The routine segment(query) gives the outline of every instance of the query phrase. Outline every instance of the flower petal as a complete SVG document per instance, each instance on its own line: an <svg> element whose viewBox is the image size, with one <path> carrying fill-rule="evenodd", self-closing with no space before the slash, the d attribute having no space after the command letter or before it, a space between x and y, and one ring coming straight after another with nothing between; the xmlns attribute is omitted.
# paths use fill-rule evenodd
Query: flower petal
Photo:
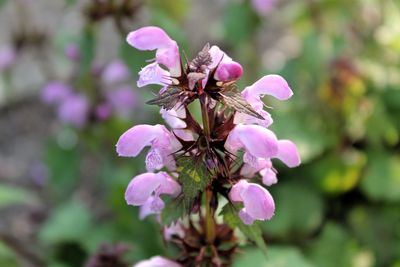
<svg viewBox="0 0 400 267"><path fill-rule="evenodd" d="M159 187L162 182L162 177L156 174L152 173L143 173L133 178L129 184L125 193L125 197L126 201L129 205L139 206L145 204L147 200L151 197L152 193Z"/></svg>
<svg viewBox="0 0 400 267"><path fill-rule="evenodd" d="M252 85L244 89L244 93L246 94L246 92L253 96L257 96L270 95L280 100L286 100L290 98L293 94L293 93L285 79L281 76L272 74L273 75L267 75L263 77L257 81Z"/></svg>
<svg viewBox="0 0 400 267"><path fill-rule="evenodd" d="M242 66L239 63L232 61L231 62L221 63L218 67L215 74L215 78L218 80L223 81L230 81L239 79L242 75L243 74L243 70Z"/></svg>
<svg viewBox="0 0 400 267"><path fill-rule="evenodd" d="M231 151L236 152L239 148L244 147L247 152L256 157L264 158L268 158L276 155L278 151L278 145L276 136L273 132L261 126L257 125L246 125L238 124L230 133L225 144L226 148Z"/></svg>
<svg viewBox="0 0 400 267"><path fill-rule="evenodd" d="M170 81L166 78L170 76L169 72L161 68L157 62L153 63L149 64L143 68L142 69L139 73L139 80L137 81L137 85L138 87L142 87L151 84L155 84L164 85L169 83Z"/></svg>
<svg viewBox="0 0 400 267"><path fill-rule="evenodd" d="M169 68L172 75L180 75L180 59L179 50L176 42L169 37L162 28L151 26L147 26L139 29L128 34L127 38L127 42L132 46L140 50L157 50L156 55L156 60L157 62L166 66Z"/></svg>
<svg viewBox="0 0 400 267"><path fill-rule="evenodd" d="M175 262L165 258L159 256L155 256L147 260L141 261L134 265L133 267L182 267L181 265Z"/></svg>
<svg viewBox="0 0 400 267"><path fill-rule="evenodd" d="M300 156L299 154L296 146L292 141L288 140L279 140L278 143L278 152L276 158L280 159L281 161L291 168L294 167L299 166L301 162Z"/></svg>
<svg viewBox="0 0 400 267"><path fill-rule="evenodd" d="M131 128L122 135L119 139L116 145L116 149L119 156L132 157L136 157L141 151L144 147L150 145L152 141L156 139L160 136L165 134L164 126L160 125L138 125Z"/></svg>
<svg viewBox="0 0 400 267"><path fill-rule="evenodd" d="M173 196L171 197L175 197L178 196L181 192L181 188L180 184L176 181L170 176L165 172L159 172L157 175L161 176L162 182L156 193L159 194L167 194Z"/></svg>
<svg viewBox="0 0 400 267"><path fill-rule="evenodd" d="M260 175L262 176L262 180L263 184L267 186L271 186L273 184L277 183L277 177L275 172L270 168L265 168L260 171Z"/></svg>
<svg viewBox="0 0 400 267"><path fill-rule="evenodd" d="M274 200L269 192L264 188L258 184L248 183L247 188L243 190L241 194L246 212L249 215L253 218L259 220L268 220L272 218L274 214L275 208Z"/></svg>

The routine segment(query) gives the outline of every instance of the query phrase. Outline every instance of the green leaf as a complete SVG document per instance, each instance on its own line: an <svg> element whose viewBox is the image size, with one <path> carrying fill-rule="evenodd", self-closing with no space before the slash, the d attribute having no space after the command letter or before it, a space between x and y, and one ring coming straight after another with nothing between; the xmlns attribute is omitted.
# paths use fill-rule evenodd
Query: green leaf
<svg viewBox="0 0 400 267"><path fill-rule="evenodd" d="M230 203L227 203L223 208L220 215L224 215L223 216L224 223L228 224L232 229L238 228L246 237L255 242L258 247L266 254L267 252L267 248L264 240L262 236L262 232L258 222L255 222L251 225L247 225L243 223L238 214L239 211L240 210Z"/></svg>
<svg viewBox="0 0 400 267"><path fill-rule="evenodd" d="M67 6L72 6L76 4L77 2L77 0L65 0Z"/></svg>
<svg viewBox="0 0 400 267"><path fill-rule="evenodd" d="M21 188L20 188L13 186L6 185L2 184L4 185L0 185L0 208L11 205L16 204L27 203L31 203L36 199L34 195L30 192Z"/></svg>
<svg viewBox="0 0 400 267"><path fill-rule="evenodd" d="M267 267L271 266L278 267L314 267L305 257L299 249L292 247L270 246L268 250L268 257L265 257L262 252L253 248L244 250L244 253L238 253L235 258L234 262L233 267L242 267L246 266L257 267Z"/></svg>
<svg viewBox="0 0 400 267"><path fill-rule="evenodd" d="M316 190L311 189L307 184L295 182L297 183L290 183L282 184L278 187L274 188L273 193L276 205L275 215L272 220L261 224L262 229L267 235L275 238L288 239L295 237L307 237L309 234L318 229L323 221L323 213L324 209L323 200Z"/></svg>
<svg viewBox="0 0 400 267"><path fill-rule="evenodd" d="M161 223L164 225L171 225L171 223L175 222L185 214L185 211L182 200L178 198L176 199L166 198L162 200L164 200L165 206L162 211L160 216L161 218Z"/></svg>
<svg viewBox="0 0 400 267"><path fill-rule="evenodd" d="M7 2L7 0L0 0L0 11Z"/></svg>
<svg viewBox="0 0 400 267"><path fill-rule="evenodd" d="M165 108L166 110L170 110L171 109L178 103L180 99L180 95L182 91L180 87L174 86L169 86L164 92L160 94L155 98L147 102L146 103L146 104L153 105L157 105L157 106Z"/></svg>
<svg viewBox="0 0 400 267"><path fill-rule="evenodd" d="M62 206L58 207L55 211L47 220L41 230L39 234L39 238L44 242L48 244L53 244L64 241L75 241L79 242L88 233L92 226L91 223L90 213L88 209L82 205L82 203L75 201L70 201Z"/></svg>
<svg viewBox="0 0 400 267"><path fill-rule="evenodd" d="M220 95L225 105L226 105L232 108L236 111L239 112L244 113L262 120L264 120L264 118L252 108L252 106L242 97L240 93L233 90L227 90L229 91L221 92Z"/></svg>
<svg viewBox="0 0 400 267"><path fill-rule="evenodd" d="M370 153L368 158L368 162L364 177L361 183L361 189L369 198L373 200L396 201L400 201L400 157L392 155L386 152L374 151Z"/></svg>
<svg viewBox="0 0 400 267"><path fill-rule="evenodd" d="M185 210L191 209L194 199L200 194L198 193L203 192L211 180L211 176L207 168L203 162L194 160L192 157L181 157L177 159L177 171L179 174L179 180L182 185L183 197L183 203Z"/></svg>

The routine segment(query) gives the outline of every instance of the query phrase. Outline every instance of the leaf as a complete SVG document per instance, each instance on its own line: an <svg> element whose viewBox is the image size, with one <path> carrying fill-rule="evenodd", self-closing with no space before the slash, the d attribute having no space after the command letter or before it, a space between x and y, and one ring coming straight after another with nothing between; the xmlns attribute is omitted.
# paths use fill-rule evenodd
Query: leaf
<svg viewBox="0 0 400 267"><path fill-rule="evenodd" d="M164 92L160 94L155 98L145 103L151 105L156 105L160 107L162 107L168 110L172 109L179 101L181 92L182 92L180 88L176 86L169 86Z"/></svg>
<svg viewBox="0 0 400 267"><path fill-rule="evenodd" d="M237 228L249 239L256 243L256 244L266 255L267 248L264 240L262 236L262 232L259 226L258 222L255 222L251 225L247 225L243 223L238 214L238 210L232 203L227 203L223 208L220 214L224 216L223 217L224 223L228 224L233 229Z"/></svg>
<svg viewBox="0 0 400 267"><path fill-rule="evenodd" d="M165 198L164 200L165 206L162 211L160 217L161 215L161 223L164 225L171 225L171 223L175 222L185 214L185 210L183 204L183 202L178 199Z"/></svg>
<svg viewBox="0 0 400 267"><path fill-rule="evenodd" d="M43 226L39 234L39 238L43 241L48 244L54 244L59 242L68 241L75 241L79 242L88 233L92 226L91 221L89 210L85 207L80 202L74 201L70 201L62 206L58 207L53 214L52 213Z"/></svg>
<svg viewBox="0 0 400 267"><path fill-rule="evenodd" d="M262 229L269 237L285 239L293 236L300 237L305 237L314 231L318 229L323 221L323 215L324 209L323 200L318 192L303 183L293 182L283 184L275 188L273 193L276 205L275 215L270 222L261 224Z"/></svg>
<svg viewBox="0 0 400 267"><path fill-rule="evenodd" d="M35 200L35 196L30 192L21 188L16 187L14 186L4 185L0 185L0 208L11 205L15 204L26 203L31 203Z"/></svg>
<svg viewBox="0 0 400 267"><path fill-rule="evenodd" d="M207 168L204 163L200 161L196 161L191 157L182 157L177 159L177 171L179 174L179 178L178 178L182 185L183 193L183 205L186 211L192 207L194 199L198 196L200 192L203 192L211 180L211 176Z"/></svg>
<svg viewBox="0 0 400 267"><path fill-rule="evenodd" d="M252 108L252 106L243 98L239 92L237 92L229 90L230 91L221 92L220 95L221 96L224 103L226 105L234 109L235 111L247 114L262 120L264 120L264 118Z"/></svg>
<svg viewBox="0 0 400 267"><path fill-rule="evenodd" d="M245 266L258 267L275 266L284 267L314 267L298 248L289 246L271 246L268 250L268 259L260 251L253 248L246 249L243 253L238 253L235 258L234 262L233 267L241 267Z"/></svg>
<svg viewBox="0 0 400 267"><path fill-rule="evenodd" d="M368 163L365 171L365 175L361 183L361 189L371 200L378 201L382 201L395 202L400 200L400 157L386 152L374 151L370 151L368 158Z"/></svg>

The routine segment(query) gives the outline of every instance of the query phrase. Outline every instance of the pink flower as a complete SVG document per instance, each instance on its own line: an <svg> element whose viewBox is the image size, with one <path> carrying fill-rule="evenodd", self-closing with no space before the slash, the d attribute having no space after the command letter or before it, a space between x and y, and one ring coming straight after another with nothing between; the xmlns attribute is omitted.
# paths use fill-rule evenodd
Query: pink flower
<svg viewBox="0 0 400 267"><path fill-rule="evenodd" d="M0 48L0 72L9 68L15 63L17 56L17 52L13 47L9 46L5 46Z"/></svg>
<svg viewBox="0 0 400 267"><path fill-rule="evenodd" d="M214 45L210 48L209 52L212 58L212 63L209 67L210 70L218 66L214 78L217 80L224 81L237 80L242 76L243 72L242 66L238 63L234 61L222 51L219 47Z"/></svg>
<svg viewBox="0 0 400 267"><path fill-rule="evenodd" d="M49 104L58 104L68 97L73 94L73 89L68 85L60 81L52 81L45 85L41 91L41 99L44 103Z"/></svg>
<svg viewBox="0 0 400 267"><path fill-rule="evenodd" d="M171 154L180 148L180 144L171 132L168 131L165 126L157 124L159 125L138 125L133 127L127 131L121 136L116 144L117 152L120 156L135 157L141 152L144 147L151 146L151 148L146 157L146 166L149 171L160 169L164 166L173 169L175 165L174 160Z"/></svg>
<svg viewBox="0 0 400 267"><path fill-rule="evenodd" d="M132 46L140 50L156 50L156 63L164 65L169 68L171 75L175 76L179 76L181 71L179 49L177 43L168 36L165 31L158 27L152 26L147 26L149 27L144 27L130 33L128 35L126 41Z"/></svg>
<svg viewBox="0 0 400 267"><path fill-rule="evenodd" d="M119 83L124 82L130 78L130 74L129 70L125 64L120 60L114 60L104 67L102 74L102 79L105 84L110 85Z"/></svg>
<svg viewBox="0 0 400 267"><path fill-rule="evenodd" d="M251 225L255 220L268 220L272 218L274 214L275 208L274 200L270 194L266 189L261 186L257 184L249 183L245 180L241 180L233 186L230 191L229 196L230 200L234 202L243 202L244 206L245 207L240 210L239 215L244 224Z"/></svg>
<svg viewBox="0 0 400 267"><path fill-rule="evenodd" d="M61 121L79 128L81 128L86 124L88 117L89 108L89 104L88 100L85 95L77 94L73 94L65 98L62 102L58 108L58 116Z"/></svg>
<svg viewBox="0 0 400 267"><path fill-rule="evenodd" d="M181 265L175 262L165 258L159 256L155 256L147 260L141 261L134 265L133 267L182 267Z"/></svg>
<svg viewBox="0 0 400 267"><path fill-rule="evenodd" d="M139 80L137 81L137 85L138 87L142 87L151 84L157 84L162 85L169 84L171 80L168 80L169 75L170 76L169 72L161 68L157 62L156 62L149 64L143 68L142 69L139 73Z"/></svg>
<svg viewBox="0 0 400 267"><path fill-rule="evenodd" d="M125 193L125 197L126 201L129 205L138 206L144 206L145 209L141 211L140 217L143 218L152 213L158 214L164 207L164 203L160 197L160 195L165 194L175 197L179 195L181 191L181 186L165 172L160 172L158 173L144 173L133 178L129 184L127 189Z"/></svg>
<svg viewBox="0 0 400 267"><path fill-rule="evenodd" d="M107 103L101 103L96 107L95 112L96 118L100 120L105 120L109 118L111 116L112 112L112 107Z"/></svg>
<svg viewBox="0 0 400 267"><path fill-rule="evenodd" d="M257 125L246 125L238 124L229 134L225 144L225 148L233 153L237 151L242 148L251 155L257 158L268 158L272 157L276 155L278 151L278 140L273 132L261 126Z"/></svg>

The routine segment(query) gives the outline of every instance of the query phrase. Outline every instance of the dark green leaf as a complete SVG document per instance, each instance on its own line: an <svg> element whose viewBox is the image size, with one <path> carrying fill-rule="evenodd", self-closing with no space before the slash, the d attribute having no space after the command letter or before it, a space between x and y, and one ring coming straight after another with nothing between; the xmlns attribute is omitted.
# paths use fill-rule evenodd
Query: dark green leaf
<svg viewBox="0 0 400 267"><path fill-rule="evenodd" d="M229 90L230 91L221 92L220 95L222 97L222 101L228 106L234 109L235 111L247 114L255 117L259 119L264 120L264 118L254 110L250 104L242 97L240 93L235 91Z"/></svg>
<svg viewBox="0 0 400 267"><path fill-rule="evenodd" d="M171 223L175 222L184 215L185 211L183 204L184 203L180 200L182 199L175 199L168 198L164 199L165 206L161 213L161 221L163 225L171 225Z"/></svg>
<svg viewBox="0 0 400 267"><path fill-rule="evenodd" d="M237 228L249 239L256 243L257 246L265 253L267 252L267 248L264 240L262 236L262 232L259 226L258 222L255 222L251 225L247 225L243 223L238 214L239 211L240 210L230 203L227 203L223 208L221 212L223 216L224 223L228 224L233 229Z"/></svg>
<svg viewBox="0 0 400 267"><path fill-rule="evenodd" d="M156 105L160 107L162 107L168 110L172 109L179 101L181 92L182 92L180 88L176 86L169 86L164 92L160 94L155 98L147 102L146 103L150 105Z"/></svg>
<svg viewBox="0 0 400 267"><path fill-rule="evenodd" d="M183 205L186 210L190 209L192 205L194 200L207 186L211 180L211 176L205 165L202 161L196 161L191 157L182 157L177 159L177 170L179 174L179 181L181 182L183 191Z"/></svg>

